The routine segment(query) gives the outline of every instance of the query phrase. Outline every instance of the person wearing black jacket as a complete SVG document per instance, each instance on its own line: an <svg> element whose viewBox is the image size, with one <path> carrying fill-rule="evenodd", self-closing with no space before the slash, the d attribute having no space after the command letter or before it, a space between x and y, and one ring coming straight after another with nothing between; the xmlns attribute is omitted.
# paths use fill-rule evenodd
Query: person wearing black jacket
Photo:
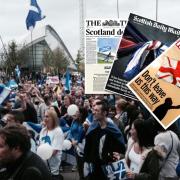
<svg viewBox="0 0 180 180"><path fill-rule="evenodd" d="M119 152L120 154L124 154L125 152L124 138L123 138L122 134L118 128L118 127L108 120L107 116L108 114L108 107L107 103L103 101L99 101L94 108L94 116L96 120L93 123L89 128L86 136L86 140L84 152L84 162L85 160L84 167L84 175L93 180L99 179L103 180L107 179L103 172L102 167L102 165L106 165L110 162L113 162L113 152Z"/></svg>
<svg viewBox="0 0 180 180"><path fill-rule="evenodd" d="M51 176L48 168L45 164L43 160L38 156L32 152L30 150L31 145L30 144L30 139L27 131L26 128L21 125L10 125L12 126L7 126L4 128L0 129L0 179L5 180L13 179L14 180L51 180Z"/></svg>

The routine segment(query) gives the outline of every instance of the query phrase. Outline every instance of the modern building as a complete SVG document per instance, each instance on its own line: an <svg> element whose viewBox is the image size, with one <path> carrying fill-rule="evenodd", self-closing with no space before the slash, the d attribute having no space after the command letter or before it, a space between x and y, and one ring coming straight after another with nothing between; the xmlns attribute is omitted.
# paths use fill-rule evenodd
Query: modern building
<svg viewBox="0 0 180 180"><path fill-rule="evenodd" d="M52 51L59 47L64 53L69 62L69 68L73 70L77 70L75 63L70 53L65 45L63 41L58 34L50 25L46 25L46 26L39 28L34 29L32 33L27 33L29 34L18 42L19 45L19 43L27 48L28 48L29 54L27 62L24 67L27 67L34 70L38 71L42 70L43 64L43 56L44 50L48 50Z"/></svg>

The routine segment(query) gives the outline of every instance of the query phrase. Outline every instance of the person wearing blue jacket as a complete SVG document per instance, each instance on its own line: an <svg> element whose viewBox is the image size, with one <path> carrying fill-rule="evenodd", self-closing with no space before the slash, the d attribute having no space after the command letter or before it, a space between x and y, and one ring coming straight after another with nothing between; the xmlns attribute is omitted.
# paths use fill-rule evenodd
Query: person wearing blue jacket
<svg viewBox="0 0 180 180"><path fill-rule="evenodd" d="M84 144L83 142L85 138L85 130L83 126L83 123L86 119L88 115L88 112L86 108L80 107L79 110L73 118L75 118L74 119L71 125L70 130L68 134L67 139L71 141L72 145L72 149L74 149L74 152L76 157L78 170L80 178L81 179L83 179L83 166L84 162L83 157L83 148L84 150L83 144Z"/></svg>

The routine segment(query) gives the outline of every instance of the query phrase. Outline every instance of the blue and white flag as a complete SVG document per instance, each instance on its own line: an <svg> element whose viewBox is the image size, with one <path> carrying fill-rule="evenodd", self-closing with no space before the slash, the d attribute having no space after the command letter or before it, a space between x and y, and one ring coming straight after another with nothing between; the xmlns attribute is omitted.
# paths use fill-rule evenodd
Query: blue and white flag
<svg viewBox="0 0 180 180"><path fill-rule="evenodd" d="M30 122L23 122L23 125L28 129L26 130L30 130L33 131L35 135L35 139L37 139L37 137L38 137L40 132L42 129L43 128L41 124L37 124Z"/></svg>
<svg viewBox="0 0 180 180"><path fill-rule="evenodd" d="M18 85L14 79L12 79L8 82L7 87L11 89L16 88L18 88Z"/></svg>
<svg viewBox="0 0 180 180"><path fill-rule="evenodd" d="M12 90L8 88L0 85L0 104L2 104L6 98L7 98L11 91Z"/></svg>
<svg viewBox="0 0 180 180"><path fill-rule="evenodd" d="M145 43L134 53L132 59L131 58L127 66L123 75L123 77L127 79L127 80L131 80L134 77L139 73L150 50L156 50L155 53L155 57L156 57L162 53L162 52L168 48L166 45L164 45L159 41L152 40ZM143 56L144 53L144 58Z"/></svg>
<svg viewBox="0 0 180 180"><path fill-rule="evenodd" d="M106 52L111 50L111 46L104 46L99 48L99 52Z"/></svg>
<svg viewBox="0 0 180 180"><path fill-rule="evenodd" d="M70 83L71 79L70 78L70 74L69 69L67 69L66 74L65 85L65 89L69 91L70 91L71 87L70 88Z"/></svg>
<svg viewBox="0 0 180 180"><path fill-rule="evenodd" d="M15 69L16 76L19 78L20 78L20 74L21 74L18 64Z"/></svg>
<svg viewBox="0 0 180 180"><path fill-rule="evenodd" d="M36 21L40 21L46 17L42 15L41 10L39 6L40 5L38 5L36 0L31 0L31 2L29 12L26 19L26 26L29 31L30 29L35 27Z"/></svg>
<svg viewBox="0 0 180 180"><path fill-rule="evenodd" d="M127 179L126 176L126 169L127 165L126 164L125 159L117 161L116 162L110 163L107 165L103 165L102 168L105 175L107 179L108 180L120 180Z"/></svg>

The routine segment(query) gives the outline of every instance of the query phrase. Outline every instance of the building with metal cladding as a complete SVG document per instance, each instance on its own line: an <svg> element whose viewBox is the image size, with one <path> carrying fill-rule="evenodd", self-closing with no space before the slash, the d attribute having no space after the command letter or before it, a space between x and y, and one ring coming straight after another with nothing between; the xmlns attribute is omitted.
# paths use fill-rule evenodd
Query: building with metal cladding
<svg viewBox="0 0 180 180"><path fill-rule="evenodd" d="M75 70L77 69L74 61L70 53L62 40L58 34L50 25L46 25L46 26L36 29L36 28L33 30L32 35L32 37L30 32L25 38L21 39L19 43L28 48L29 54L27 62L28 63L24 66L31 69L31 68L35 70L42 70L43 64L43 56L44 50L48 50L52 51L59 47L64 53L69 62L69 68L73 70Z"/></svg>

